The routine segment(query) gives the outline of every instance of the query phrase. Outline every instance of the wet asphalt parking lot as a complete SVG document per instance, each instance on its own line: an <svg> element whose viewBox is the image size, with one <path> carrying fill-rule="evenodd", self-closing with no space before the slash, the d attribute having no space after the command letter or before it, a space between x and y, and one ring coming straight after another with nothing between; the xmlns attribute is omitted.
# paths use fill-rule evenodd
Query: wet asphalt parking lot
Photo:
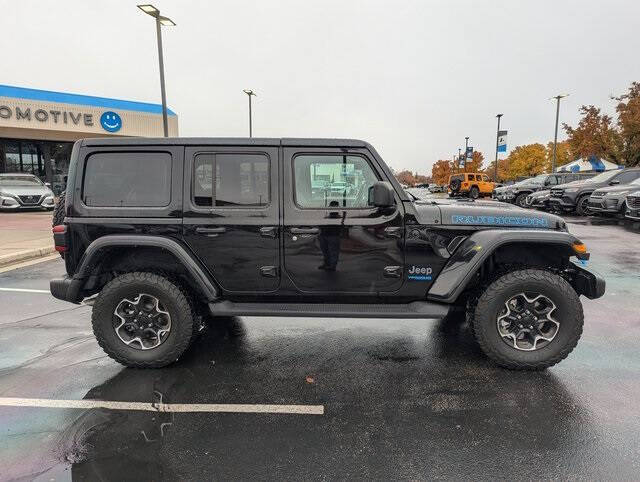
<svg viewBox="0 0 640 482"><path fill-rule="evenodd" d="M466 325L452 327L429 320L350 320L287 318L234 318L208 330L182 360L169 368L153 370L125 369L102 354L90 329L90 306L77 306L54 300L47 292L49 279L63 273L62 261L54 260L0 273L0 479L76 480L247 479L636 479L640 477L640 250L640 233L615 223L569 219L570 230L586 242L593 256L589 267L601 273L608 283L605 298L592 301L583 298L586 322L581 342L567 360L542 373L511 372L496 367L481 354ZM271 404L300 406L303 413L219 413L202 406L203 412L166 411L167 406L192 408L197 404ZM8 406L7 400L38 399L28 407ZM45 407L47 399L60 401L61 407ZM84 403L79 409L68 406L78 399ZM100 402L127 402L104 408Z"/></svg>

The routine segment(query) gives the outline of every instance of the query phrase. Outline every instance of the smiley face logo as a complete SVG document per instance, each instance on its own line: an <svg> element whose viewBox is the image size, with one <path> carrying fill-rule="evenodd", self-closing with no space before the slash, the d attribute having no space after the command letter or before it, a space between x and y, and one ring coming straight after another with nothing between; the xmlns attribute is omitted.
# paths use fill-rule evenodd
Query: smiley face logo
<svg viewBox="0 0 640 482"><path fill-rule="evenodd" d="M119 114L112 111L107 111L102 114L100 119L100 123L104 130L108 132L116 132L120 130L122 126L122 120Z"/></svg>

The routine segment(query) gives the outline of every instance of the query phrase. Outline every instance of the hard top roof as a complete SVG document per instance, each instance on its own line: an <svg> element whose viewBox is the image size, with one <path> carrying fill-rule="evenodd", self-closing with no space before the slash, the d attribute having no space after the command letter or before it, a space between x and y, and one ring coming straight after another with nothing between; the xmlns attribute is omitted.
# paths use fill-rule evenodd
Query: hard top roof
<svg viewBox="0 0 640 482"><path fill-rule="evenodd" d="M84 146L134 146L157 145L208 145L255 146L330 147L370 147L368 143L362 140L352 139L308 138L262 138L230 137L170 137L166 138L138 137L106 137L104 138L88 138L82 140Z"/></svg>

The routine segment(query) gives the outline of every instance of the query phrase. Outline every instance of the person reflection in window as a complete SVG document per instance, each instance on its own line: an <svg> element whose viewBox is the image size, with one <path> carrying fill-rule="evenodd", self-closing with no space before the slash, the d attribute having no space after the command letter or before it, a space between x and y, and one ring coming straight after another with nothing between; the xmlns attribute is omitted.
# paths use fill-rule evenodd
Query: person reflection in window
<svg viewBox="0 0 640 482"><path fill-rule="evenodd" d="M341 225L332 225L321 227L320 232L318 236L320 247L322 251L324 260L322 265L319 266L318 269L329 271L335 271L338 263L340 250L340 238L345 218L346 212L343 212ZM340 214L337 212L330 212L327 218L334 219L339 218ZM339 208L339 201L331 201L328 206L331 207Z"/></svg>

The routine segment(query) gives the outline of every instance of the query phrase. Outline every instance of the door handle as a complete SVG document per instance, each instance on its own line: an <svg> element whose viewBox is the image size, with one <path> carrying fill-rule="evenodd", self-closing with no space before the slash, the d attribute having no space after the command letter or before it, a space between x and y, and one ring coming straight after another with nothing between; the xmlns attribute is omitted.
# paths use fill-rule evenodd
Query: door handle
<svg viewBox="0 0 640 482"><path fill-rule="evenodd" d="M199 227L194 231L198 234L212 235L216 235L221 234L226 232L226 228L224 227Z"/></svg>
<svg viewBox="0 0 640 482"><path fill-rule="evenodd" d="M260 235L263 237L274 238L277 236L278 228L276 227L261 227L260 230Z"/></svg>
<svg viewBox="0 0 640 482"><path fill-rule="evenodd" d="M385 235L388 237L397 238L401 238L402 236L402 227L386 227L384 230Z"/></svg>
<svg viewBox="0 0 640 482"><path fill-rule="evenodd" d="M317 234L319 233L319 229L315 227L310 227L306 228L290 228L290 232L293 234Z"/></svg>
<svg viewBox="0 0 640 482"><path fill-rule="evenodd" d="M387 278L401 278L403 270L401 266L386 266L384 269L384 277Z"/></svg>

